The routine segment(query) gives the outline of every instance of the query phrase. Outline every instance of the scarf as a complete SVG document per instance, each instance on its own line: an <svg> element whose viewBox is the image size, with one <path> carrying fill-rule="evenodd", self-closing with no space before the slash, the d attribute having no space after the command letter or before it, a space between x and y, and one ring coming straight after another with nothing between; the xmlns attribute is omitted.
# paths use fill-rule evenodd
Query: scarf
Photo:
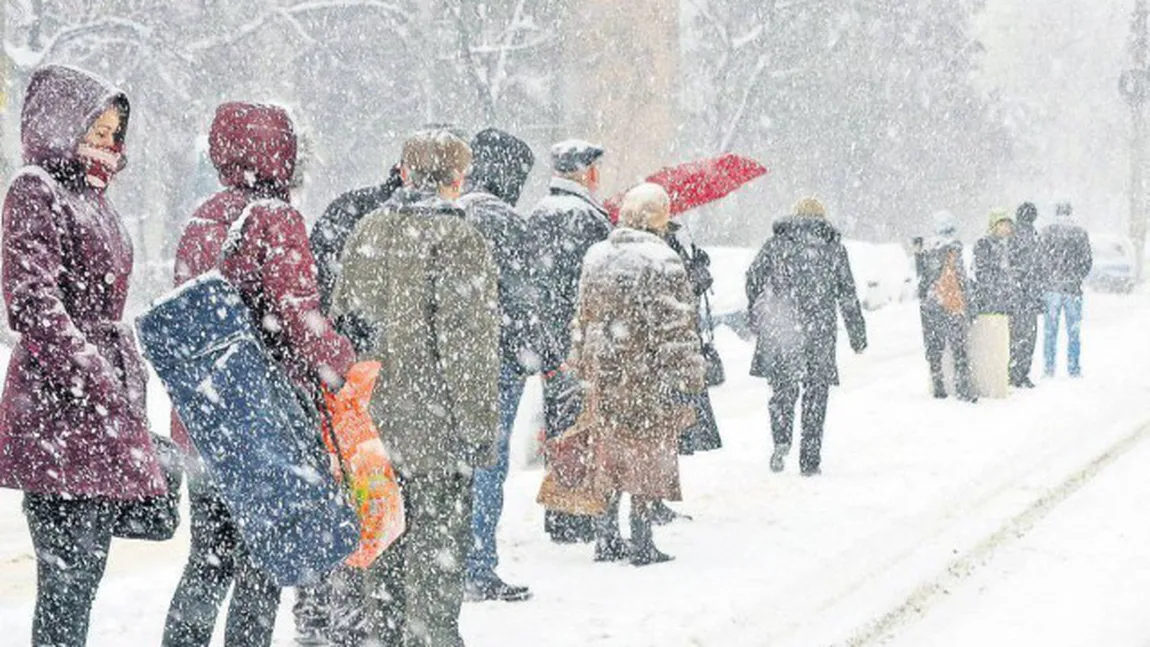
<svg viewBox="0 0 1150 647"><path fill-rule="evenodd" d="M106 188L114 175L120 171L123 166L123 157L121 145L117 145L112 149L96 148L82 143L77 150L79 158L83 164L86 182L90 186L97 189L102 189Z"/></svg>

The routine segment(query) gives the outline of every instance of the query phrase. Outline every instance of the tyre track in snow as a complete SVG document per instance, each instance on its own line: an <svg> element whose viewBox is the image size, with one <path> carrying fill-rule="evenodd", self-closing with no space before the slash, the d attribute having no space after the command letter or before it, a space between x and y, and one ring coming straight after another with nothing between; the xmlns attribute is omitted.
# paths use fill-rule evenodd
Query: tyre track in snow
<svg viewBox="0 0 1150 647"><path fill-rule="evenodd" d="M899 628L925 616L933 606L951 590L991 561L1001 549L1022 539L1051 513L1118 460L1150 437L1150 418L1133 431L1120 439L1054 487L1047 490L1024 509L972 548L948 564L942 572L917 588L899 605L860 629L841 644L852 647L880 644L890 639Z"/></svg>

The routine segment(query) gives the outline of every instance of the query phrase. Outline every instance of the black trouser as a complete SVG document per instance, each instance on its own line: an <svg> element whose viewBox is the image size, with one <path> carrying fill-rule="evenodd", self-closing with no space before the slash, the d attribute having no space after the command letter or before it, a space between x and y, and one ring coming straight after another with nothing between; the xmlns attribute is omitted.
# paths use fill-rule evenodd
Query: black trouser
<svg viewBox="0 0 1150 647"><path fill-rule="evenodd" d="M115 504L105 499L64 498L59 496L27 493L24 498L23 507L37 559L37 594L32 633L32 647L82 647L86 644L91 607L104 572L116 513Z"/></svg>
<svg viewBox="0 0 1150 647"><path fill-rule="evenodd" d="M1017 314L1010 317L1010 379L1012 384L1016 386L1029 379L1036 347L1038 328L1038 314Z"/></svg>
<svg viewBox="0 0 1150 647"><path fill-rule="evenodd" d="M926 357L928 361L933 388L937 392L946 393L943 372L943 357L945 349L949 346L954 360L956 391L962 397L974 397L969 356L969 321L965 313L952 314L939 307L930 305L920 308Z"/></svg>
<svg viewBox="0 0 1150 647"><path fill-rule="evenodd" d="M237 528L214 486L201 479L189 480L191 519L191 553L182 578L173 597L167 619L163 640L164 647L208 647L220 607L234 579L235 585L226 623L225 644L229 647L265 647L270 645L280 597L280 589L269 576L253 566L246 554Z"/></svg>
<svg viewBox="0 0 1150 647"><path fill-rule="evenodd" d="M297 632L302 634L315 633L325 637L330 623L332 597L334 593L332 583L326 578L316 584L296 588L296 599L293 610Z"/></svg>
<svg viewBox="0 0 1150 647"><path fill-rule="evenodd" d="M803 472L819 469L821 461L821 450L825 418L829 393L829 385L822 383L803 383L801 387L802 397L802 430L800 460L800 467ZM774 386L769 408L775 446L788 445L792 443L795 407L800 395L800 384L796 382Z"/></svg>

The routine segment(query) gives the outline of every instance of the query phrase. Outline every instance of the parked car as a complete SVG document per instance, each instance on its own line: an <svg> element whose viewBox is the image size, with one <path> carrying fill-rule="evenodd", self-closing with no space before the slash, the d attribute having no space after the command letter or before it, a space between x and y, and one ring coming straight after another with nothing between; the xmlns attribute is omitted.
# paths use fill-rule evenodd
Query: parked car
<svg viewBox="0 0 1150 647"><path fill-rule="evenodd" d="M1136 275L1134 245L1130 240L1122 236L1112 235L1091 235L1091 246L1094 259L1093 268L1086 281L1088 286L1098 291L1128 293L1134 288Z"/></svg>

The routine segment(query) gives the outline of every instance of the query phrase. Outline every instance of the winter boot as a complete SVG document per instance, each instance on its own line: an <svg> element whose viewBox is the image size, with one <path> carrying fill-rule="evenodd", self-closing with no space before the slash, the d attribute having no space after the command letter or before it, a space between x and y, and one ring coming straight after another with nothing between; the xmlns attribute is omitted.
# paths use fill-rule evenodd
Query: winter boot
<svg viewBox="0 0 1150 647"><path fill-rule="evenodd" d="M607 508L603 515L595 519L595 531L596 535L594 561L599 562L615 562L627 560L629 550L620 533L618 520L620 495L616 494L609 500Z"/></svg>
<svg viewBox="0 0 1150 647"><path fill-rule="evenodd" d="M772 472L778 473L783 471L785 466L785 460L789 453L791 446L788 442L788 444L780 444L776 445L770 461L770 468Z"/></svg>
<svg viewBox="0 0 1150 647"><path fill-rule="evenodd" d="M530 589L524 586L509 585L496 575L492 574L487 577L477 581L473 580L466 583L464 588L465 600L472 602L494 601L515 602L529 600L532 596Z"/></svg>
<svg viewBox="0 0 1150 647"><path fill-rule="evenodd" d="M656 501L651 504L651 518L653 525L660 526L668 525L673 522L679 520L691 521L692 517L675 511L669 507L662 501Z"/></svg>
<svg viewBox="0 0 1150 647"><path fill-rule="evenodd" d="M654 546L653 539L652 525L649 516L649 512L633 509L630 517L631 535L630 563L637 567L672 561L673 557L661 552Z"/></svg>

